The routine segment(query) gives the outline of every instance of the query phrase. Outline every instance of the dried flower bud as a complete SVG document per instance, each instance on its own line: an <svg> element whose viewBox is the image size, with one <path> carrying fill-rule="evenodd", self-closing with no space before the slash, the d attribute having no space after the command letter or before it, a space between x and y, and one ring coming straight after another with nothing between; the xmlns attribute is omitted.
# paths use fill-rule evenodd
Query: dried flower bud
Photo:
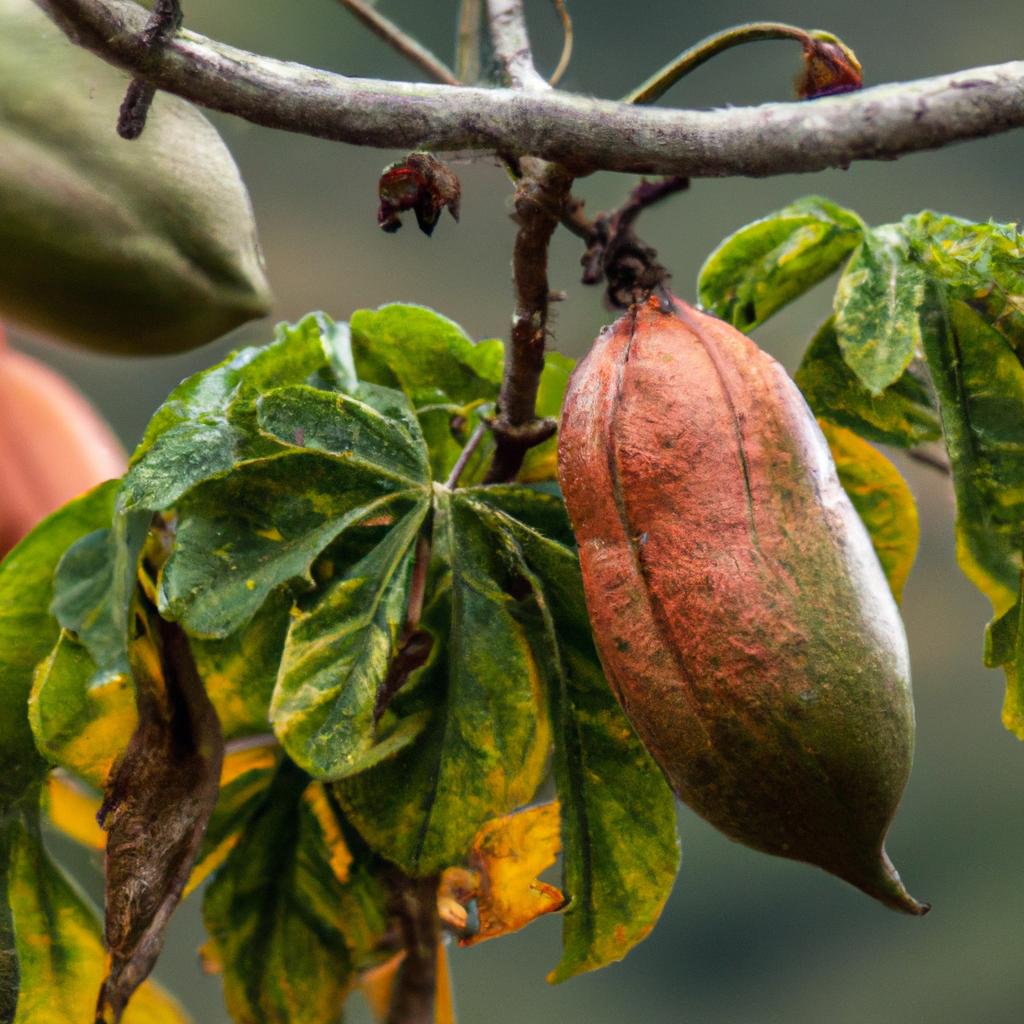
<svg viewBox="0 0 1024 1024"><path fill-rule="evenodd" d="M401 227L400 212L414 210L419 228L429 237L432 233L444 208L448 208L453 218L458 222L461 191L460 182L451 169L431 154L424 152L413 152L403 160L387 167L381 175L378 186L379 196L378 224L386 232L393 233Z"/></svg>
<svg viewBox="0 0 1024 1024"><path fill-rule="evenodd" d="M834 35L823 31L814 31L809 34L803 45L804 68L795 83L797 94L801 99L811 99L854 91L862 87L862 68L853 51Z"/></svg>

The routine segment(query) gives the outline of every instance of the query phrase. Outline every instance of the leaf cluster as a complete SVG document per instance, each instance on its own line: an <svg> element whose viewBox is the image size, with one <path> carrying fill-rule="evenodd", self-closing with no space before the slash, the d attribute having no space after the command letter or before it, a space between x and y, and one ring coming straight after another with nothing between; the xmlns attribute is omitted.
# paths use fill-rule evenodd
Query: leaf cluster
<svg viewBox="0 0 1024 1024"><path fill-rule="evenodd" d="M671 793L606 685L592 642L571 530L555 483L553 443L533 450L520 485L482 486L493 442L465 451L476 426L492 414L504 356L500 341L473 343L456 324L420 306L387 306L338 325L320 313L281 327L271 345L243 350L179 385L153 417L125 476L76 501L39 527L3 564L3 684L8 707L25 709L3 725L1 754L12 767L3 790L4 964L22 965L4 979L4 1020L25 1021L39 984L82 987L82 974L45 980L29 951L44 943L62 963L95 953L94 992L103 973L97 925L79 896L74 904L91 921L89 938L62 913L33 914L40 888L18 884L28 842L39 871L55 872L38 841L41 784L52 821L90 843L101 841L86 819L102 792L107 864L106 942L112 956L96 1019L115 1021L153 964L172 908L203 882L208 965L224 972L228 1008L237 1021L334 1021L351 988L395 966L403 954L395 895L422 878L439 893L435 914L465 943L502 934L554 909L563 911L564 953L551 978L558 981L620 958L652 928L674 881L679 854ZM557 415L571 362L555 356L542 379L540 413ZM561 852L561 890L535 879ZM538 832L532 800L555 790Z"/></svg>

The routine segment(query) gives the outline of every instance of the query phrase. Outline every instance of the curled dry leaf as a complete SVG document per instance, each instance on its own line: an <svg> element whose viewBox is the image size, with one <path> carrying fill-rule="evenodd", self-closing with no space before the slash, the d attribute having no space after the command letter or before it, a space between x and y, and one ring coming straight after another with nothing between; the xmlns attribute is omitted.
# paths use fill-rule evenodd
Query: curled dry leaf
<svg viewBox="0 0 1024 1024"><path fill-rule="evenodd" d="M31 357L7 348L0 326L0 517L0 557L8 551L42 518L96 484L124 473L127 459L113 433L82 395L56 372Z"/></svg>
<svg viewBox="0 0 1024 1024"><path fill-rule="evenodd" d="M560 849L560 809L558 801L552 801L491 820L482 827L474 839L469 858L470 868L452 867L443 872L438 894L438 910L442 920L460 935L460 946L469 946L519 930L541 915L561 910L567 901L558 888L540 880L538 876L555 862ZM478 921L470 928L466 907L475 901Z"/></svg>
<svg viewBox="0 0 1024 1024"><path fill-rule="evenodd" d="M196 671L185 633L175 624L164 621L147 608L137 608L138 634L128 648L135 682L139 721L126 751L108 781L100 820L108 832L106 862L106 940L110 955L110 972L101 989L96 1012L96 1024L117 1024L132 993L149 974L162 947L165 927L179 900L200 848L205 828L216 802L223 755L223 742L219 722Z"/></svg>

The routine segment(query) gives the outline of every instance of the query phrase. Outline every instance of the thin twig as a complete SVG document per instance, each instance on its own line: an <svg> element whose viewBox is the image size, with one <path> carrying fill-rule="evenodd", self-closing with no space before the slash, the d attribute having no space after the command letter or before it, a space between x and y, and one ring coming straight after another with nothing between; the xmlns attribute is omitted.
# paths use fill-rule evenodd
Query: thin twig
<svg viewBox="0 0 1024 1024"><path fill-rule="evenodd" d="M751 42L765 40L793 39L805 44L811 37L807 31L799 27L777 22L754 22L728 28L704 38L686 50L652 75L646 81L623 98L623 102L634 104L651 104L659 98L680 79L717 55L733 47Z"/></svg>
<svg viewBox="0 0 1024 1024"><path fill-rule="evenodd" d="M952 470L948 461L942 457L925 449L908 449L905 454L911 459L929 467L943 475L948 477L952 475Z"/></svg>
<svg viewBox="0 0 1024 1024"><path fill-rule="evenodd" d="M548 80L549 84L553 87L560 81L570 62L573 49L574 36L572 20L564 0L552 0L554 6L563 26L563 48L557 65Z"/></svg>
<svg viewBox="0 0 1024 1024"><path fill-rule="evenodd" d="M1024 60L811 101L702 111L681 111L608 102L546 89L528 92L355 79L253 54L182 30L153 53L142 38L149 12L129 0L36 0L74 40L112 63L170 93L265 126L348 143L398 149L495 151L505 157L528 154L560 162L578 174L604 170L697 177L766 176L848 166L852 161L889 159L967 139L987 136L1024 126Z"/></svg>
<svg viewBox="0 0 1024 1024"><path fill-rule="evenodd" d="M457 485L463 471L485 435L490 426L482 420L474 430L459 456L449 476L446 481L445 486L448 490L454 490Z"/></svg>
<svg viewBox="0 0 1024 1024"><path fill-rule="evenodd" d="M460 85L459 79L448 66L414 38L364 0L339 0L357 19L391 47L418 67L434 81L445 85Z"/></svg>
<svg viewBox="0 0 1024 1024"><path fill-rule="evenodd" d="M479 80L481 73L480 46L482 22L482 0L461 0L456 39L456 62L455 73L460 82L472 84Z"/></svg>

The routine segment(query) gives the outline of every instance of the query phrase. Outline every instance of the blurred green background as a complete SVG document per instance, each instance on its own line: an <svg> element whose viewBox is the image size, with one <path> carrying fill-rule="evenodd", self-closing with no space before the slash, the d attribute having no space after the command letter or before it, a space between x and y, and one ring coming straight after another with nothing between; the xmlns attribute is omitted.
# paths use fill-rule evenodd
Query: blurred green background
<svg viewBox="0 0 1024 1024"><path fill-rule="evenodd" d="M897 455L920 501L924 542L903 604L914 664L918 727L916 767L888 846L912 892L935 906L924 920L900 917L814 869L761 856L728 842L685 809L680 813L684 863L671 902L653 936L620 964L553 989L543 979L558 957L559 921L545 919L516 936L452 956L458 1007L464 1022L586 1021L598 1024L635 1020L697 1024L1008 1024L1022 1020L1024 919L1024 749L999 724L1003 677L979 664L987 605L960 576L953 559L951 496L944 480ZM375 183L380 167L401 154L348 148L216 118L251 189L280 320L319 307L342 319L354 309L396 299L429 304L462 323L476 338L503 335L511 313L509 181L488 159L456 165L464 186L461 224L445 218L429 240L410 223L395 237L375 227ZM1020 58L1024 43L1022 0L892 0L681 3L676 0L569 0L576 31L575 55L563 87L602 97L618 97L691 42L733 22L771 18L834 31L859 53L868 85ZM877 223L927 207L981 220L1021 219L1024 131L887 163L858 163L847 171L767 180L702 181L643 220L641 234L657 246L681 296L692 298L697 268L717 241L736 227L805 193L822 193ZM185 0L187 26L236 45L354 75L413 79L414 73L331 0ZM16 334L15 343L69 374L112 421L127 445L134 444L150 414L177 380L239 344L269 339L269 320L187 356L143 361L84 355ZM794 43L761 43L723 55L671 91L666 104L702 107L788 98L799 55ZM176 915L157 975L203 1024L226 1022L218 980L201 976L194 953L202 938L197 899ZM556 310L555 345L578 357L608 318L598 291L578 285L579 242L561 233L553 248L551 284L569 294ZM758 342L792 369L830 302L831 281L759 330ZM450 60L456 3L390 0L380 6ZM527 0L539 66L552 68L562 44L558 23L546 0ZM634 179L599 174L578 184L592 212L618 203ZM99 868L77 856L78 874L96 896L101 888ZM369 1019L355 1005L349 1020Z"/></svg>

